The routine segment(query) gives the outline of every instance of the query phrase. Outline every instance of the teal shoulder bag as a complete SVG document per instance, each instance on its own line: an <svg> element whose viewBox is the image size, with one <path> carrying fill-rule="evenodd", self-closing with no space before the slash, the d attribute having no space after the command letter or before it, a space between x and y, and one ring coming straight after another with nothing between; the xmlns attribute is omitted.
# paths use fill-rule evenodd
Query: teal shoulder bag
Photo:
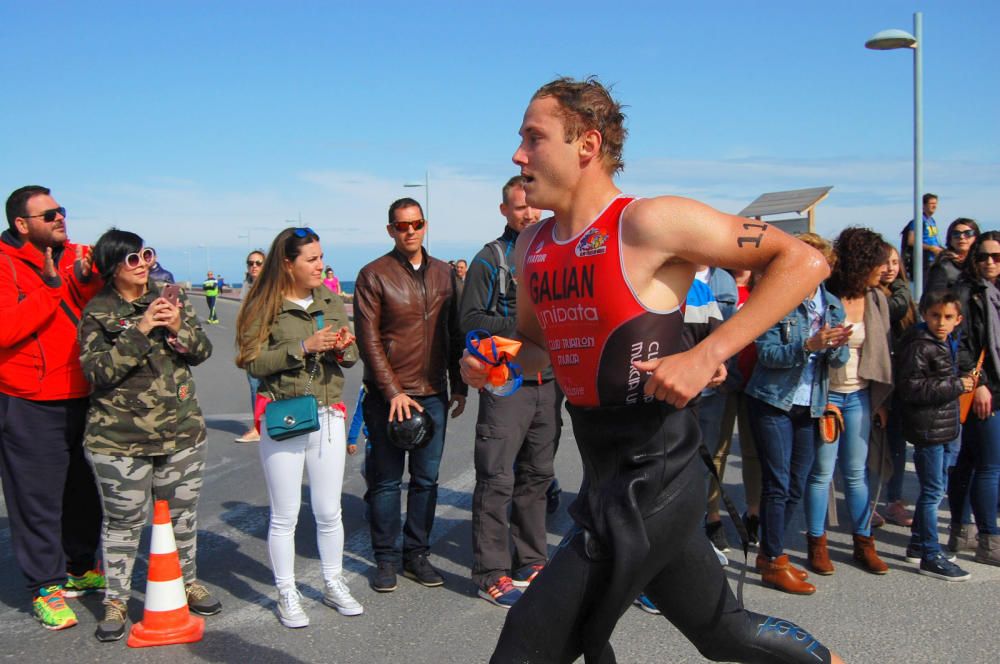
<svg viewBox="0 0 1000 664"><path fill-rule="evenodd" d="M282 400L273 400L267 404L264 415L265 425L269 436L274 440L279 441L320 430L320 424L317 399L311 393L311 385L318 369L319 361L318 356L314 356L313 368L310 374L304 395Z"/></svg>

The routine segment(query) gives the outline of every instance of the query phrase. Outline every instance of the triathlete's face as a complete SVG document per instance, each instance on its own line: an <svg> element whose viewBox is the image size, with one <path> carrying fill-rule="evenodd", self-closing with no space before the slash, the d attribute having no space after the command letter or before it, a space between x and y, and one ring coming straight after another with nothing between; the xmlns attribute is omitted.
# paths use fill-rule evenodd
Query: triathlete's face
<svg viewBox="0 0 1000 664"><path fill-rule="evenodd" d="M567 187L572 185L580 170L579 139L567 143L565 139L564 123L559 113L559 103L554 97L542 97L531 102L525 113L520 131L521 142L512 159L526 179L524 186L527 202L535 208L551 209L558 204Z"/></svg>
<svg viewBox="0 0 1000 664"><path fill-rule="evenodd" d="M540 217L540 210L532 207L527 203L525 191L521 186L510 188L508 195L508 202L500 204L500 211L507 221L507 225L516 232L520 233L526 227L539 221Z"/></svg>

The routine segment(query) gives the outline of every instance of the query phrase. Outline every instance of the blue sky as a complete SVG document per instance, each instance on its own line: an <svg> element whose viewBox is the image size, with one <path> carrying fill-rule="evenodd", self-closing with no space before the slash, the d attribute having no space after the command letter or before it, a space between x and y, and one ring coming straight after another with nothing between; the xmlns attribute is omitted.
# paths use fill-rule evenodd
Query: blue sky
<svg viewBox="0 0 1000 664"><path fill-rule="evenodd" d="M987 228L1000 228L1000 139L997 118L1000 2L630 2L461 3L457 2L8 2L0 6L6 46L0 69L7 84L0 178L8 192L26 183L46 184L70 211L70 233L75 241L91 242L111 224L141 233L181 279L210 267L237 282L248 245L265 246L289 219L319 230L329 262L345 280L389 246L384 227L387 204L406 194L424 201L424 189L401 186L430 177L431 252L444 259L468 256L502 229L498 189L516 170L510 161L525 104L537 87L558 75L598 75L627 106L629 134L620 186L630 193L688 195L735 213L763 192L833 184L835 190L818 209L819 231L830 236L848 224L867 224L893 240L912 210L912 54L908 51L875 52L863 48L864 40L885 27L912 30L912 12L924 13L925 189L940 194L939 222L970 215Z"/></svg>

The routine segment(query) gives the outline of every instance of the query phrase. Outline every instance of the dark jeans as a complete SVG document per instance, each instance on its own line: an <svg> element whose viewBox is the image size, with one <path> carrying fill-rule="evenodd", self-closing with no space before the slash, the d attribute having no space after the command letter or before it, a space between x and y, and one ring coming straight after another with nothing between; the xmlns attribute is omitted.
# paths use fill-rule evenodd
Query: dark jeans
<svg viewBox="0 0 1000 664"><path fill-rule="evenodd" d="M972 509L979 534L1000 535L1000 528L997 524L998 508L998 483L1000 483L1000 420L995 411L984 420L980 420L971 412L964 426L963 444L960 453L960 465L966 456L965 463L971 463L974 469L974 475L970 489Z"/></svg>
<svg viewBox="0 0 1000 664"><path fill-rule="evenodd" d="M480 391L474 455L476 478L472 512L473 582L485 588L511 573L512 565L509 539L513 541L515 569L532 564L544 564L547 558L546 525L546 490L552 482L558 417L555 381L540 384L527 382L510 396L498 397L486 391Z"/></svg>
<svg viewBox="0 0 1000 664"><path fill-rule="evenodd" d="M902 500L902 493L905 474L906 452L906 441L902 431L902 410L901 403L894 398L889 413L886 434L890 453L892 474L887 483L886 502L891 503Z"/></svg>
<svg viewBox="0 0 1000 664"><path fill-rule="evenodd" d="M65 583L67 571L79 575L95 566L95 553L99 544L102 519L101 505L92 468L85 459L82 441L88 402L86 398L51 401L32 401L0 394L0 468L15 557L27 580L27 587L35 593L41 587Z"/></svg>
<svg viewBox="0 0 1000 664"><path fill-rule="evenodd" d="M972 423L976 418L975 414L970 411L967 421L962 426L962 431L957 453L950 455L947 486L947 497L950 514L951 527L956 528L960 525L967 525L972 524L972 513L970 495L975 467L975 455L973 449L978 443L973 432Z"/></svg>
<svg viewBox="0 0 1000 664"><path fill-rule="evenodd" d="M795 509L802 499L807 478L815 456L817 425L808 406L794 406L787 412L749 396L749 412L762 470L762 496L760 512L761 551L771 559L782 555L785 530L793 517Z"/></svg>
<svg viewBox="0 0 1000 664"><path fill-rule="evenodd" d="M917 476L920 486L920 493L916 503L911 531L911 545L918 545L922 550L923 559L928 560L941 553L937 529L937 510L944 496L947 484L947 474L948 452L947 445L914 446L914 460Z"/></svg>
<svg viewBox="0 0 1000 664"><path fill-rule="evenodd" d="M368 429L371 449L366 462L366 474L370 481L369 501L371 513L370 526L374 556L377 562L391 562L398 565L403 558L408 561L427 552L436 509L439 468L442 456L447 422L447 395L441 394L414 398L434 422L434 434L429 444L422 448L408 453L392 445L387 438L389 405L377 390L370 390L363 404L364 421ZM402 556L399 544L401 510L400 505L401 483L407 456L410 476L407 499L407 512L403 535Z"/></svg>

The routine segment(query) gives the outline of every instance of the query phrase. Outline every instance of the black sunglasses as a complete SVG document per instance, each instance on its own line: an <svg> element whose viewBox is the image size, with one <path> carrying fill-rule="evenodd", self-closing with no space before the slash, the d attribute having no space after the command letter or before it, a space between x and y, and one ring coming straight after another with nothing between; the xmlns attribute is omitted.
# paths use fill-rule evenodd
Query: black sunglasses
<svg viewBox="0 0 1000 664"><path fill-rule="evenodd" d="M978 252L975 257L976 261L981 263L986 262L991 259L995 263L1000 264L1000 252Z"/></svg>
<svg viewBox="0 0 1000 664"><path fill-rule="evenodd" d="M299 238L315 237L318 241L319 236L314 230L308 227L304 227L300 228L295 228L293 231L294 235Z"/></svg>
<svg viewBox="0 0 1000 664"><path fill-rule="evenodd" d="M22 218L28 219L33 218L43 218L45 222L54 222L59 214L60 215L65 218L67 213L65 206L56 208L47 210L42 213L34 215L26 215Z"/></svg>
<svg viewBox="0 0 1000 664"><path fill-rule="evenodd" d="M972 238L976 236L976 231L969 229L964 230L953 230L949 235L953 238Z"/></svg>
<svg viewBox="0 0 1000 664"><path fill-rule="evenodd" d="M251 259L253 260L247 260L246 263L247 266L261 266L263 265L263 261L259 260L255 260Z"/></svg>

